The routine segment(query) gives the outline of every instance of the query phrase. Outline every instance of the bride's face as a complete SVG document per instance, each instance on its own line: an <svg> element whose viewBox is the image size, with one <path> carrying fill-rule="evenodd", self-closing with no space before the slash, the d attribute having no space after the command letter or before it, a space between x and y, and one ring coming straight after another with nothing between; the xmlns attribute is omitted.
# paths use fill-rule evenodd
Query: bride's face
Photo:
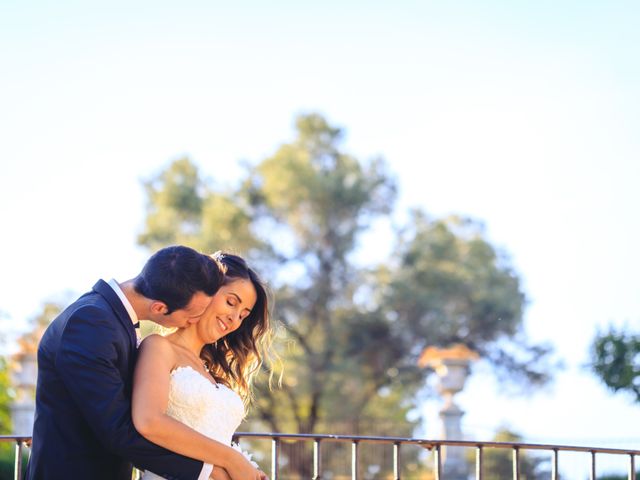
<svg viewBox="0 0 640 480"><path fill-rule="evenodd" d="M250 280L244 279L237 279L221 287L213 297L209 307L196 326L199 335L205 344L212 343L239 328L244 320L251 312L256 302L257 297L255 289Z"/></svg>

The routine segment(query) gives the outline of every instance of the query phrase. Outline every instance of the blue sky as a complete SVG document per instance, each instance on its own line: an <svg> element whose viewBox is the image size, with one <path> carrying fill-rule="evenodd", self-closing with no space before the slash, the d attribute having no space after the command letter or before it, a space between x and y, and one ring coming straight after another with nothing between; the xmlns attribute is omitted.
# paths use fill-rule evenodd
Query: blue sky
<svg viewBox="0 0 640 480"><path fill-rule="evenodd" d="M640 6L634 1L440 2L237 2L47 2L4 0L0 6L0 218L2 222L0 300L3 330L18 332L44 301L84 292L99 277L129 278L137 272L147 254L134 245L144 217L142 180L187 153L215 183L226 184L237 178L240 160L260 160L292 136L292 118L301 111L319 111L347 130L345 148L362 158L383 155L400 182L397 223L408 206L418 206L437 216L458 213L484 221L489 239L509 254L527 293L526 331L535 340L553 342L567 366L548 389L526 398L505 397L480 365L459 401L467 413L464 424L470 435L487 439L498 425L508 424L532 441L639 447L640 407L624 396L612 396L583 369L591 336L611 322L640 330L638 181L640 177L640 62L638 58ZM384 255L390 246L381 226L377 236L363 241L364 255ZM426 432L436 435L435 405L426 404Z"/></svg>

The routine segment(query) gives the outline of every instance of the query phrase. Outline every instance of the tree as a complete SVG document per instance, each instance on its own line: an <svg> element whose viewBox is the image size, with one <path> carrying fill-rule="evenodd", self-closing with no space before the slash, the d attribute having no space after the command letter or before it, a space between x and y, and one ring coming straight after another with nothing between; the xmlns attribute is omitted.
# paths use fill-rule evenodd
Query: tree
<svg viewBox="0 0 640 480"><path fill-rule="evenodd" d="M636 402L640 402L640 336L610 327L608 332L597 334L592 343L591 352L592 361L591 366L595 374L614 392L628 392L634 397Z"/></svg>
<svg viewBox="0 0 640 480"><path fill-rule="evenodd" d="M543 384L549 380L551 347L547 345L529 345L522 330L522 315L526 299L520 288L519 279L509 264L508 258L499 252L484 238L482 225L474 220L453 216L448 218L431 220L424 212L415 210L410 217L409 225L400 234L394 257L390 262L385 275L390 281L377 283L385 290L382 296L388 314L394 318L395 337L401 340L409 360L414 364L422 349L431 345L444 347L452 344L461 343L478 352L484 360L491 362L497 375L507 383L512 380L525 387Z"/></svg>
<svg viewBox="0 0 640 480"><path fill-rule="evenodd" d="M507 263L483 237L478 224L458 219L431 220L422 212L414 212L408 227L398 232L394 257L383 265L357 265L353 259L360 238L377 218L387 218L393 211L397 185L382 158L360 161L341 150L342 130L331 126L318 114L297 117L295 140L279 147L273 155L248 167L236 187L213 187L202 180L196 166L186 158L178 160L147 183L148 215L139 243L152 249L178 241L206 251L230 248L250 258L270 283L277 299L276 318L285 327L277 344L287 372L281 388L270 390L265 382L259 382L251 419L274 431L352 433L409 436L417 422L406 419L429 372L417 367L417 357L424 346L462 342L475 349L509 375L525 379L528 386L547 380L544 364L549 348L527 345L521 335L523 298L518 279Z"/></svg>
<svg viewBox="0 0 640 480"><path fill-rule="evenodd" d="M628 480L629 478L628 474L606 474L603 476L598 476L598 480ZM640 477L640 470L639 470L637 472L636 470L635 478Z"/></svg>

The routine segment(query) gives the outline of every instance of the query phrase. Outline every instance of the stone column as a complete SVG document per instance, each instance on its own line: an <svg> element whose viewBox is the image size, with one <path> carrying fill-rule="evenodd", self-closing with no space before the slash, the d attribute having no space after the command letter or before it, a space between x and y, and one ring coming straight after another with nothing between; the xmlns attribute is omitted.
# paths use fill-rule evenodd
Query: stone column
<svg viewBox="0 0 640 480"><path fill-rule="evenodd" d="M31 351L27 351L18 353L12 357L11 381L16 393L14 401L10 406L13 429L13 434L23 436L30 436L32 432L35 410L35 393L37 372L36 353Z"/></svg>

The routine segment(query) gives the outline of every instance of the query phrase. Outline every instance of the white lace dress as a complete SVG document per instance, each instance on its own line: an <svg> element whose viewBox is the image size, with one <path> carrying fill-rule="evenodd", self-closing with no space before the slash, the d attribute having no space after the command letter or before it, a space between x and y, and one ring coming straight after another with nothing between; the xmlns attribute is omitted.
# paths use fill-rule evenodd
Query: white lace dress
<svg viewBox="0 0 640 480"><path fill-rule="evenodd" d="M244 405L238 394L224 385L220 384L214 384L190 366L179 367L172 372L170 381L167 412L168 415L196 430L200 433L240 451L239 445L231 443L232 436L244 417ZM142 476L142 480L158 480L164 478L146 470ZM246 452L242 453L250 460L250 456Z"/></svg>

